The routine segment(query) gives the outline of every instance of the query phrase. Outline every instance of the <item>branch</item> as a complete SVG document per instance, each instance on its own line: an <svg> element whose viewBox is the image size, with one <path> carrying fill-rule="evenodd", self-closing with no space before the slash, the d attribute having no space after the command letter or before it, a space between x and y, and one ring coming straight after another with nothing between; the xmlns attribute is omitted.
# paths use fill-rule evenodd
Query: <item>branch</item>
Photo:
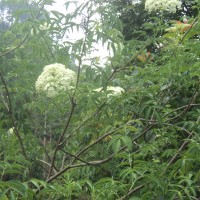
<svg viewBox="0 0 200 200"><path fill-rule="evenodd" d="M42 36L42 37L49 51L53 58L55 58L54 54L51 48L43 35Z"/></svg>
<svg viewBox="0 0 200 200"><path fill-rule="evenodd" d="M59 145L60 146L62 146L72 135L82 127L91 119L99 113L106 104L106 102L105 102L98 108L97 109L90 117L89 117L84 121L75 129L70 133L69 134Z"/></svg>
<svg viewBox="0 0 200 200"><path fill-rule="evenodd" d="M176 122L178 119L184 115L186 114L184 113L188 113L187 112L190 108L191 106L194 102L200 93L200 92L198 92L196 91L191 98L190 101L183 111L178 115L174 117L167 120L167 121L171 121Z"/></svg>
<svg viewBox="0 0 200 200"><path fill-rule="evenodd" d="M186 148L185 147L191 142L187 140L191 138L193 133L191 131L191 133L185 129L183 127L182 130L186 131L189 135L185 141L183 143L180 148L179 148L177 152L168 163L167 166L168 169L168 166L174 162L181 151L182 151Z"/></svg>
<svg viewBox="0 0 200 200"><path fill-rule="evenodd" d="M27 159L27 155L25 150L24 145L22 141L22 139L17 127L16 124L15 120L13 116L12 105L9 91L5 80L1 72L0 73L0 77L5 89L8 102L8 103L6 107L8 109L8 113L13 127L14 127L14 132L17 137L21 147L22 153L25 158L26 159Z"/></svg>
<svg viewBox="0 0 200 200"><path fill-rule="evenodd" d="M125 63L123 67L122 65L122 67L118 69L114 68L113 72L111 73L108 79L108 82L113 78L116 73L122 70L123 70L132 62L139 56L137 55L140 55L142 51L146 49L148 45L149 46L152 42L151 40L150 42L147 43L149 44L144 45L144 47L143 48L139 50L137 54L133 55L133 57L131 57L131 58L126 64Z"/></svg>
<svg viewBox="0 0 200 200"><path fill-rule="evenodd" d="M180 107L176 109L175 109L172 111L164 115L162 118L164 118L169 115L177 111L184 109L188 107L188 105L186 105L181 107ZM153 120L148 120L143 118L139 118L138 120L143 121L150 123L158 123L158 120L152 119ZM190 104L190 107L200 106L200 104ZM173 119L174 118L171 118L166 121ZM166 122L163 122L163 124L166 124Z"/></svg>
<svg viewBox="0 0 200 200"><path fill-rule="evenodd" d="M37 161L41 162L43 164L47 165L49 168L51 166L50 163L47 162L43 160L38 160L40 159L36 160ZM48 174L48 170L42 165L41 166ZM59 171L54 170L55 173Z"/></svg>
<svg viewBox="0 0 200 200"><path fill-rule="evenodd" d="M83 153L89 148L95 144L99 142L96 141L99 141L111 134L120 129L121 127L118 128L105 134L93 143L84 148L83 150L76 155L74 155L62 149L63 152L70 155L75 158L72 162L72 164L68 166L61 170L57 173L47 179L46 182L48 183L52 182L52 181L60 176L68 170L74 168L83 167L89 165L99 165L107 162L113 158L116 154L113 154L107 158L103 160L92 161L90 162L85 161L79 157L82 153ZM132 140L133 142L139 138L151 129L154 125L152 124L150 124L141 134L137 136ZM38 194L44 187L45 186L41 186L37 191L36 189L36 194ZM126 149L127 147L128 146L123 146L118 152L118 153ZM83 162L82 164L73 164L76 160ZM137 188L135 188L135 190L129 192L130 194L137 190ZM138 189L139 191L139 188Z"/></svg>
<svg viewBox="0 0 200 200"><path fill-rule="evenodd" d="M86 151L96 144L98 143L108 136L111 135L122 128L124 126L121 126L111 131L106 133L99 138L89 145L85 147L85 148L78 152L76 156L78 157L84 153ZM71 164L73 164L75 160L71 162L73 163Z"/></svg>
<svg viewBox="0 0 200 200"><path fill-rule="evenodd" d="M0 57L2 57L14 51L22 45L26 40L29 36L30 34L30 32L26 34L25 37L21 40L22 41L17 44L19 45L15 45L17 46L5 52L0 54ZM42 9L44 8L45 2L44 3L40 9L36 17L36 20L38 18Z"/></svg>
<svg viewBox="0 0 200 200"><path fill-rule="evenodd" d="M3 103L5 106L8 112L9 112L9 107L5 100L2 92L1 91L1 95Z"/></svg>
<svg viewBox="0 0 200 200"><path fill-rule="evenodd" d="M107 158L103 159L104 160L89 161L89 162L84 160L73 154L63 149L60 150L64 152L64 153L69 155L77 160L78 160L83 163L89 165L94 165L94 166L102 164L108 161L114 157L116 155L114 154L113 156L113 154Z"/></svg>
<svg viewBox="0 0 200 200"><path fill-rule="evenodd" d="M186 105L181 107L180 107L176 109L175 109L172 111L164 115L163 118L164 118L168 115L174 112L184 109L188 107L188 105ZM200 106L200 104L190 104L190 107Z"/></svg>
<svg viewBox="0 0 200 200"><path fill-rule="evenodd" d="M68 170L74 168L82 167L88 165L84 163L83 164L71 165L65 168L51 177L47 179L47 181L45 182L50 183L51 182L58 177Z"/></svg>
<svg viewBox="0 0 200 200"><path fill-rule="evenodd" d="M79 155L80 156L81 155L90 148L94 145L96 144L103 139L108 136L112 134L116 131L122 128L124 126L119 127L119 128L105 134L91 144L87 146L82 150L78 153L77 153L76 157L80 159ZM154 125L152 123L150 126L145 129L142 133L132 139L132 142L136 141L139 138L148 132ZM113 158L116 154L113 153L112 155L104 160L104 162L106 162ZM121 147L117 153L119 153L125 150L126 148L127 150L127 146L122 146L124 147ZM73 164L74 164L76 160L76 158L70 163Z"/></svg>
<svg viewBox="0 0 200 200"><path fill-rule="evenodd" d="M126 199L134 193L136 192L145 186L143 183L142 185L140 185L135 188L131 190L124 196L117 200L125 200Z"/></svg>
<svg viewBox="0 0 200 200"><path fill-rule="evenodd" d="M0 57L2 57L14 51L22 45L26 40L30 34L31 33L27 33L26 35L17 46L1 54L0 53Z"/></svg>
<svg viewBox="0 0 200 200"><path fill-rule="evenodd" d="M54 163L56 158L57 151L58 151L60 147L59 143L60 144L64 136L64 135L66 132L68 128L73 115L76 104L76 103L73 97L71 99L71 110L67 121L63 131L62 134L61 134L56 146L55 151L54 151L52 160L51 165L48 176L48 179L51 175L52 171L54 167Z"/></svg>

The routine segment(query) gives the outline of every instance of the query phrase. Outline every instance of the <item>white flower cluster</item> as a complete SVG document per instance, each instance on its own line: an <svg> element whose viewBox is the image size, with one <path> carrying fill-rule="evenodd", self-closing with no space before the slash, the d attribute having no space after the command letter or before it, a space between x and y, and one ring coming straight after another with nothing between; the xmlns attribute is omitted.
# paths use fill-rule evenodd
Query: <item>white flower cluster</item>
<svg viewBox="0 0 200 200"><path fill-rule="evenodd" d="M121 95L124 91L124 89L118 86L113 87L115 86L109 86L108 85L107 90L109 94L107 95L108 97L113 96L117 96ZM103 91L102 90L103 88L102 87L100 88L93 90L97 92Z"/></svg>
<svg viewBox="0 0 200 200"><path fill-rule="evenodd" d="M39 93L44 92L47 96L48 97L53 97L57 96L60 92L69 92L73 89L76 82L76 73L68 68L67 70L63 64L55 63L56 64L51 64L44 67L43 71L41 74L38 78L35 84L36 90Z"/></svg>
<svg viewBox="0 0 200 200"><path fill-rule="evenodd" d="M181 9L181 1L179 0L146 0L145 5L145 10L149 11L147 12L159 11L161 12L166 11L172 13L174 13L178 10L176 9Z"/></svg>

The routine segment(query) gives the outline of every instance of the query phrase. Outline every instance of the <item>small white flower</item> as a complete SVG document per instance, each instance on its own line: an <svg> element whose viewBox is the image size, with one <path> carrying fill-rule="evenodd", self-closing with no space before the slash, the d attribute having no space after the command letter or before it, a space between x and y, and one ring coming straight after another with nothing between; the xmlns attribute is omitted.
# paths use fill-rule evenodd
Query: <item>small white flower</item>
<svg viewBox="0 0 200 200"><path fill-rule="evenodd" d="M145 10L147 10L149 12L157 11L161 12L166 11L172 13L174 13L178 10L176 9L181 9L181 4L182 4L180 0L146 0L145 5Z"/></svg>
<svg viewBox="0 0 200 200"><path fill-rule="evenodd" d="M113 96L118 96L125 92L124 89L118 86L113 87L115 86L109 86L108 85L107 90L109 94L107 95L108 97ZM101 87L102 88L98 88L93 91L99 92L102 91L103 88Z"/></svg>
<svg viewBox="0 0 200 200"><path fill-rule="evenodd" d="M14 127L10 128L8 131L8 135L13 135L14 131Z"/></svg>
<svg viewBox="0 0 200 200"><path fill-rule="evenodd" d="M187 17L186 19L185 17L183 20L183 23L187 23L188 21Z"/></svg>
<svg viewBox="0 0 200 200"><path fill-rule="evenodd" d="M47 22L45 22L39 26L40 30L45 31L49 30L50 28L50 24L49 26Z"/></svg>
<svg viewBox="0 0 200 200"><path fill-rule="evenodd" d="M63 64L55 63L56 64L51 64L44 67L43 71L41 74L38 78L35 84L36 90L39 93L44 92L47 96L48 97L53 97L57 96L60 92L64 92L63 91L68 93L74 88L76 81L76 73L68 68L67 70Z"/></svg>
<svg viewBox="0 0 200 200"><path fill-rule="evenodd" d="M108 91L112 93L107 96L118 96L125 92L124 89L118 86L114 87L112 86L108 86L107 88L107 92Z"/></svg>

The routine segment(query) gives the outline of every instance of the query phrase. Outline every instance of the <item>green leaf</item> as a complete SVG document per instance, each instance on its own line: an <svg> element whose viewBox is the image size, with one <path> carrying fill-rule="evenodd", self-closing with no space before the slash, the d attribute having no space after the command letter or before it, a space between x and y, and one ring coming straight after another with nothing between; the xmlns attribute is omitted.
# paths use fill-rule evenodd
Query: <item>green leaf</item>
<svg viewBox="0 0 200 200"><path fill-rule="evenodd" d="M162 189L162 191L164 191L164 187L162 183L158 178L156 175L144 175L144 177L146 177L151 180L155 182L160 189Z"/></svg>
<svg viewBox="0 0 200 200"><path fill-rule="evenodd" d="M26 187L23 185L24 184L18 181L10 180L12 181L9 181L7 182L10 188L11 188L16 191L16 192L20 194L24 197L26 196Z"/></svg>
<svg viewBox="0 0 200 200"><path fill-rule="evenodd" d="M28 182L30 182L35 186L36 186L37 189L39 189L41 185L45 188L46 186L47 188L47 183L45 181L33 178Z"/></svg>
<svg viewBox="0 0 200 200"><path fill-rule="evenodd" d="M10 200L16 200L15 196L13 192L14 191L10 191Z"/></svg>
<svg viewBox="0 0 200 200"><path fill-rule="evenodd" d="M127 146L129 150L131 150L133 145L132 143L132 139L131 138L127 136L123 136L122 138L121 136L121 139L126 146Z"/></svg>
<svg viewBox="0 0 200 200"><path fill-rule="evenodd" d="M117 154L120 148L121 144L121 140L119 138L114 144L113 142L113 146L112 146L115 154Z"/></svg>
<svg viewBox="0 0 200 200"><path fill-rule="evenodd" d="M40 184L39 186L38 181L37 179L32 179L28 182L31 182L37 189L40 188Z"/></svg>

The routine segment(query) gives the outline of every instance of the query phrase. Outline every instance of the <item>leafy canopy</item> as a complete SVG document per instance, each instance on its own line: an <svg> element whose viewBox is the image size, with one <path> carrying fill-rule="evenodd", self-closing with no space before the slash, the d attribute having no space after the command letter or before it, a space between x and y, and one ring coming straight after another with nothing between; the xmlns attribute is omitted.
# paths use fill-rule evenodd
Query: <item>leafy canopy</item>
<svg viewBox="0 0 200 200"><path fill-rule="evenodd" d="M58 11L47 11L45 5L54 5L52 0L24 1L1 0L1 13L8 13L0 22L0 152L0 199L70 199L120 200L153 199L198 199L200 195L199 186L200 162L199 158L200 142L200 99L199 95L200 73L199 62L200 58L199 39L200 28L199 21L199 12L200 4L199 0L182 2L182 7L174 13L164 12L160 13L156 11L149 14L145 9L145 1L108 1L90 0L81 4L76 1L68 1L64 4L67 13L62 13ZM92 56L97 43L104 45L109 53L106 62L101 62L100 56ZM75 40L71 40L69 36L77 30L83 34ZM44 66L53 66L53 70L44 76L42 74ZM37 91L37 80L42 76L42 89ZM67 87L72 85L73 89L69 92Z"/></svg>

